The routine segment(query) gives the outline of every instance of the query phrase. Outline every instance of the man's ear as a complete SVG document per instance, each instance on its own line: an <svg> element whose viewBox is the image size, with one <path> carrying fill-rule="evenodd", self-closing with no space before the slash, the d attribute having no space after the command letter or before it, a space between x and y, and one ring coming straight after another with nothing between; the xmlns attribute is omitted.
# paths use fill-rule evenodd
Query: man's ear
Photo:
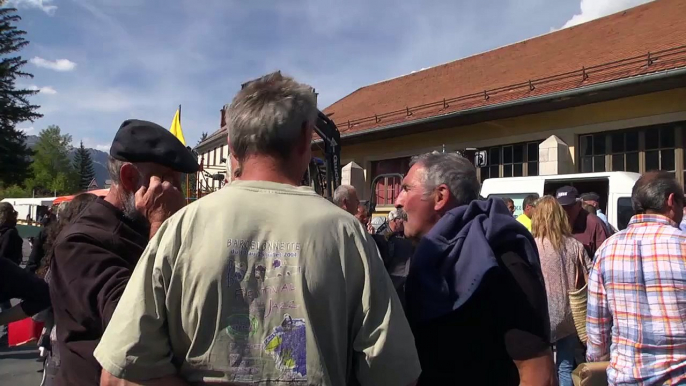
<svg viewBox="0 0 686 386"><path fill-rule="evenodd" d="M121 166L120 173L120 183L124 189L126 191L135 193L142 184L144 182L139 180L141 177L138 170L132 163L126 163Z"/></svg>
<svg viewBox="0 0 686 386"><path fill-rule="evenodd" d="M674 193L670 193L668 197L667 198L667 203L668 207L673 208L675 208L674 207L676 203L676 197Z"/></svg>
<svg viewBox="0 0 686 386"><path fill-rule="evenodd" d="M313 134L313 129L310 123L306 121L302 123L301 127L301 131L300 140L297 144L296 149L299 154L303 154L308 151L311 146Z"/></svg>
<svg viewBox="0 0 686 386"><path fill-rule="evenodd" d="M434 196L434 210L438 212L446 209L451 198L451 194L447 185L441 184L435 189Z"/></svg>

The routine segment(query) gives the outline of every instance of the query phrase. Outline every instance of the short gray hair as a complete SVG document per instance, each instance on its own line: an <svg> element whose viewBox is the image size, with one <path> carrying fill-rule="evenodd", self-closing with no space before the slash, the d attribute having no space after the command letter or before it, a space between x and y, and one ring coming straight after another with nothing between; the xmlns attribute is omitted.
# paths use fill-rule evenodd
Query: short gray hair
<svg viewBox="0 0 686 386"><path fill-rule="evenodd" d="M664 213L666 206L666 202L670 194L674 194L675 198L678 202L684 203L684 194L683 189L676 180L669 172L663 171L655 171L643 174L637 181L632 190L632 204L634 211L638 214L644 214L648 212Z"/></svg>
<svg viewBox="0 0 686 386"><path fill-rule="evenodd" d="M349 199L352 192L356 190L353 186L349 185L341 185L334 191L333 198L333 203L340 207L344 200Z"/></svg>
<svg viewBox="0 0 686 386"><path fill-rule="evenodd" d="M116 185L120 184L121 180L121 168L124 164L124 162L116 159L109 155L108 159L107 170L112 183Z"/></svg>
<svg viewBox="0 0 686 386"><path fill-rule="evenodd" d="M424 169L422 180L426 195L430 195L439 185L444 184L448 186L449 190L456 200L458 206L467 204L479 198L480 184L477 178L475 167L464 157L456 153L444 153L432 152L413 157L410 166L421 165Z"/></svg>
<svg viewBox="0 0 686 386"><path fill-rule="evenodd" d="M312 87L299 83L288 77L276 72L246 84L238 93L226 110L225 115L228 126L229 140L233 153L238 161L242 162L249 154L269 154L285 159L290 153L301 134L304 124L309 123L314 124L317 116L316 96Z"/></svg>
<svg viewBox="0 0 686 386"><path fill-rule="evenodd" d="M135 220L138 218L139 214L135 206L135 192L127 192L122 189L118 192L120 193L125 217ZM126 162L118 160L110 156L108 159L107 169L113 186L119 186L121 183L121 168ZM131 163L138 168L142 165L133 163Z"/></svg>

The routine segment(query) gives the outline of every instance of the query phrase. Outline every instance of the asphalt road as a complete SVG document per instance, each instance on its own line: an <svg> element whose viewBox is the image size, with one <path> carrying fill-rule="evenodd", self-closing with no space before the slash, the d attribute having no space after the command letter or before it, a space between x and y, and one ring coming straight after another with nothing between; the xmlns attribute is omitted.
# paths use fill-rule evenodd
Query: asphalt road
<svg viewBox="0 0 686 386"><path fill-rule="evenodd" d="M21 347L15 348L0 348L0 385L25 386L39 386L42 378L42 360L39 360L38 350L34 342Z"/></svg>

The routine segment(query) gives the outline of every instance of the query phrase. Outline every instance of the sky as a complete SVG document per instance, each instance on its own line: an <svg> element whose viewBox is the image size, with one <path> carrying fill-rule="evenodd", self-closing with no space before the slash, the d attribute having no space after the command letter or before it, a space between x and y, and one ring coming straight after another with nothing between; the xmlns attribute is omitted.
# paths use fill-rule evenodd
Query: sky
<svg viewBox="0 0 686 386"><path fill-rule="evenodd" d="M211 133L219 129L221 107L230 102L242 83L277 70L314 87L319 94L319 108L323 109L361 87L579 24L644 3L650 0L346 0L76 0L8 0L6 5L18 8L22 20L18 26L26 31L30 45L20 53L28 62L25 68L34 78L21 80L19 85L40 91L31 101L39 105L43 118L17 125L28 134L37 134L49 125L55 124L72 136L75 146L83 139L85 146L107 151L120 123L131 118L150 120L168 129L178 105L182 106L182 127L188 145L195 146L203 132Z"/></svg>

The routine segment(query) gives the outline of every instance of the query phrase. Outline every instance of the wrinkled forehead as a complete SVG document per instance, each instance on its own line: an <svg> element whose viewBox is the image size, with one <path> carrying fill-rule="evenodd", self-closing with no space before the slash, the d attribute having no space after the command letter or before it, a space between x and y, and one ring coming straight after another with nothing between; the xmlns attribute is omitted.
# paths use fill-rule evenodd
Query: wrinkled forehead
<svg viewBox="0 0 686 386"><path fill-rule="evenodd" d="M421 187L425 179L426 174L426 170L423 165L418 163L412 166L403 180L403 185L410 187Z"/></svg>

